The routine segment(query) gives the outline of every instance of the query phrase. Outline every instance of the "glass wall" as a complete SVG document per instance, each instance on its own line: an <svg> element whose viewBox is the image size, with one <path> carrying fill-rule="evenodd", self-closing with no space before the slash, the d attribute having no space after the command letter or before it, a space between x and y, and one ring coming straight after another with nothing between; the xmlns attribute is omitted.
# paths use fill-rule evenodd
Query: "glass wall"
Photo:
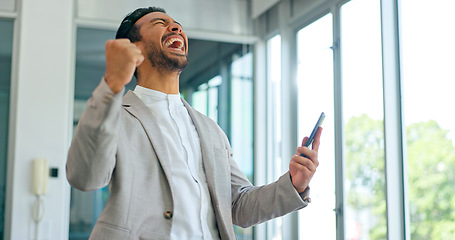
<svg viewBox="0 0 455 240"><path fill-rule="evenodd" d="M384 128L383 106L381 29L380 0L353 0L341 6L341 47L343 112L344 144L345 178L344 182L345 206L345 239L387 239L387 232L385 186Z"/></svg>
<svg viewBox="0 0 455 240"><path fill-rule="evenodd" d="M301 141L304 136L309 136L321 112L325 112L326 117L322 126L323 130L321 138L321 144L319 150L319 160L320 164L310 184L312 201L310 205L299 212L299 239L335 239L336 235L335 214L333 210L335 206L335 172L334 168L335 164L334 147L334 98L333 61L332 40L332 14L328 14L297 32L297 72L298 94L298 124L299 142L295 145L301 145Z"/></svg>
<svg viewBox="0 0 455 240"><path fill-rule="evenodd" d="M14 20L0 19L0 240L3 239L4 233L4 223L6 194L7 166L8 135L9 115L10 97L11 75L12 49L12 44L14 24Z"/></svg>
<svg viewBox="0 0 455 240"><path fill-rule="evenodd" d="M404 118L407 136L407 153L409 206L410 216L410 235L413 240L428 239L453 239L455 234L455 116L452 105L455 101L455 74L454 70L455 62L455 49L452 45L455 41L455 33L454 29L455 17L453 13L455 6L455 0L435 0L430 2L419 0L401 0L401 25L402 69Z"/></svg>

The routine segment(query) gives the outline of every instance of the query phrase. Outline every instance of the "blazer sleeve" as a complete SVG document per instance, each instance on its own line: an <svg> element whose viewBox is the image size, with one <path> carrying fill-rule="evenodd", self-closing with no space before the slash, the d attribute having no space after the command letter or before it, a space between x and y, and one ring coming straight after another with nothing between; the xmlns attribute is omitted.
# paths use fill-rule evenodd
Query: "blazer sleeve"
<svg viewBox="0 0 455 240"><path fill-rule="evenodd" d="M309 187L302 193L298 193L292 184L290 173L288 171L275 182L261 186L253 186L239 168L236 163L231 157L230 161L231 167L231 181L232 203L232 216L234 224L243 227L249 227L303 208L307 206L310 201L309 196ZM229 145L227 151L231 151L229 155L232 156L232 151Z"/></svg>
<svg viewBox="0 0 455 240"><path fill-rule="evenodd" d="M120 115L122 98L124 90L116 94L113 93L103 78L97 88L95 89L87 103L86 108L81 117L77 127L68 153L68 157L66 167L67 179L72 186L83 191L88 191L98 189L107 185L110 181L113 170L116 162L115 157L117 149L117 138L120 121Z"/></svg>

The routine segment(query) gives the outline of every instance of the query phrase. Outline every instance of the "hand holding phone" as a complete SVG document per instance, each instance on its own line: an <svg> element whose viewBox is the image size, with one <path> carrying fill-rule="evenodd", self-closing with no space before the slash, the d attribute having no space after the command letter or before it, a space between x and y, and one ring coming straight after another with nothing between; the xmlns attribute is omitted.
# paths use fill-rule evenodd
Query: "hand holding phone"
<svg viewBox="0 0 455 240"><path fill-rule="evenodd" d="M315 136L319 127L321 126L323 121L324 121L325 117L325 113L323 112L322 112L318 120L311 133L309 137L305 143L304 145L305 147L309 147L313 142ZM302 154L300 154L300 156L307 157L306 155Z"/></svg>

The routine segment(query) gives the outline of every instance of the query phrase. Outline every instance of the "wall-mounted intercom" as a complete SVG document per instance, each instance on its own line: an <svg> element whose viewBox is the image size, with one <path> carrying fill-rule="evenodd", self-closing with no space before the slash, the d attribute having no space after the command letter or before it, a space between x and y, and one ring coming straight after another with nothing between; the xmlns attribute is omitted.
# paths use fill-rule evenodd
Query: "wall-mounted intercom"
<svg viewBox="0 0 455 240"><path fill-rule="evenodd" d="M33 194L38 195L44 195L47 193L47 189L49 174L48 159L38 158L34 160L33 179Z"/></svg>
<svg viewBox="0 0 455 240"><path fill-rule="evenodd" d="M45 211L44 199L43 195L47 194L48 188L49 168L48 164L48 160L43 158L34 159L33 166L33 190L32 188L33 194L37 197L33 208L32 217L36 224L34 234L35 236L31 239L38 240L42 238L40 231L40 222L43 220Z"/></svg>

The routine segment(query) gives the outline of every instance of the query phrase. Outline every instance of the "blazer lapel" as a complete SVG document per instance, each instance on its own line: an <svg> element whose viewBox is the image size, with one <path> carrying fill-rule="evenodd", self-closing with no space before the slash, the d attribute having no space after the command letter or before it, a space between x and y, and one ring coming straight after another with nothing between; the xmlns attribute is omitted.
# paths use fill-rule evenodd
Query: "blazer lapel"
<svg viewBox="0 0 455 240"><path fill-rule="evenodd" d="M226 185L224 181L231 178L225 178L225 176L216 176L222 174L221 169L227 169L222 166L222 163L227 161L217 161L214 151L215 150L214 141L219 141L219 139L214 139L213 133L208 127L207 120L199 115L186 101L182 99L183 102L194 124L199 136L201 147L202 161L206 176L207 183L209 188L212 199L217 202L220 200L217 196L222 196L223 193L222 186L230 186L230 182ZM218 162L219 166L214 165Z"/></svg>
<svg viewBox="0 0 455 240"><path fill-rule="evenodd" d="M128 91L123 98L123 106L125 110L138 119L145 131L150 142L151 143L159 161L168 179L170 179L171 175L171 167L169 161L163 161L163 159L169 159L168 154L167 147L164 142L160 139L164 139L163 134L157 120L150 110L132 91Z"/></svg>
<svg viewBox="0 0 455 240"><path fill-rule="evenodd" d="M199 136L201 147L203 165L210 194L217 221L218 228L223 239L236 239L232 228L231 203L231 181L229 160L226 147L221 134L214 128L213 123L208 123L209 120L203 117L184 100L182 100L194 124ZM216 153L214 151L222 151Z"/></svg>

